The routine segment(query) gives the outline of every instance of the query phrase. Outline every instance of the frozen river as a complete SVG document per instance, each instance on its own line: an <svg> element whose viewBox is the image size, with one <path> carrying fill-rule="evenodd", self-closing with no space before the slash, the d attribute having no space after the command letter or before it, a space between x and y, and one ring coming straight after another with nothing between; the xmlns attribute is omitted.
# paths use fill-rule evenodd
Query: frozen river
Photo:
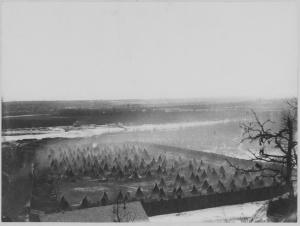
<svg viewBox="0 0 300 226"><path fill-rule="evenodd" d="M94 125L83 126L79 127L49 127L39 128L8 130L2 132L2 142L9 141L15 141L27 139L33 139L56 138L75 138L97 136L104 134L108 134L122 132L152 131L159 131L178 130L186 128L193 127L209 126L219 124L225 124L234 121L241 121L239 120L235 120L223 119L225 120L205 121L186 122L176 123L156 124L152 124L134 125L128 126L115 124L98 126Z"/></svg>

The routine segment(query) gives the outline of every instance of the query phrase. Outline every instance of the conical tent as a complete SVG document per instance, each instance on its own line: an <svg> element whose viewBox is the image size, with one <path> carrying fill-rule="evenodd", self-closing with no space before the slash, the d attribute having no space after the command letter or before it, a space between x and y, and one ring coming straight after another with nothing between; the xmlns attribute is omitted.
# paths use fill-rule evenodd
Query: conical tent
<svg viewBox="0 0 300 226"><path fill-rule="evenodd" d="M144 197L144 193L142 192L141 187L138 187L138 188L136 192L136 197L139 198L143 198Z"/></svg>
<svg viewBox="0 0 300 226"><path fill-rule="evenodd" d="M160 188L161 187L167 186L166 185L165 181L162 177L159 184Z"/></svg>
<svg viewBox="0 0 300 226"><path fill-rule="evenodd" d="M245 175L242 182L243 187L244 186L247 186L248 184L246 177Z"/></svg>
<svg viewBox="0 0 300 226"><path fill-rule="evenodd" d="M218 191L222 193L222 192L226 192L226 189L223 183L219 180L218 183L217 187Z"/></svg>
<svg viewBox="0 0 300 226"><path fill-rule="evenodd" d="M177 190L174 186L172 193L174 195L176 195Z"/></svg>
<svg viewBox="0 0 300 226"><path fill-rule="evenodd" d="M119 179L120 178L123 178L124 176L124 174L122 170L119 170L117 175Z"/></svg>
<svg viewBox="0 0 300 226"><path fill-rule="evenodd" d="M163 188L160 188L159 193L160 198L166 197L166 195Z"/></svg>
<svg viewBox="0 0 300 226"><path fill-rule="evenodd" d="M155 163L156 165L156 163L154 156L150 164L153 166Z"/></svg>
<svg viewBox="0 0 300 226"><path fill-rule="evenodd" d="M207 167L207 173L211 173L211 168L209 164Z"/></svg>
<svg viewBox="0 0 300 226"><path fill-rule="evenodd" d="M183 190L182 190L181 186L176 190L176 194L181 196L183 194Z"/></svg>
<svg viewBox="0 0 300 226"><path fill-rule="evenodd" d="M183 175L180 179L180 183L181 185L185 185L187 183Z"/></svg>
<svg viewBox="0 0 300 226"><path fill-rule="evenodd" d="M140 169L144 169L145 167L145 163L143 158L140 164Z"/></svg>
<svg viewBox="0 0 300 226"><path fill-rule="evenodd" d="M209 186L208 182L206 181L208 180L205 180L202 185L202 190L206 190Z"/></svg>
<svg viewBox="0 0 300 226"><path fill-rule="evenodd" d="M115 173L116 171L116 167L114 165L111 170L112 173Z"/></svg>
<svg viewBox="0 0 300 226"><path fill-rule="evenodd" d="M120 190L117 196L117 200L116 198L117 201L122 201L123 199L123 195L121 191Z"/></svg>
<svg viewBox="0 0 300 226"><path fill-rule="evenodd" d="M211 194L215 192L214 191L212 187L213 186L209 186L207 189L207 194Z"/></svg>
<svg viewBox="0 0 300 226"><path fill-rule="evenodd" d="M162 167L165 168L167 167L167 162L165 158L162 163Z"/></svg>
<svg viewBox="0 0 300 226"><path fill-rule="evenodd" d="M70 208L70 206L68 202L64 197L63 195L60 201L60 204L59 205L62 210L66 210Z"/></svg>
<svg viewBox="0 0 300 226"><path fill-rule="evenodd" d="M151 171L149 169L146 173L146 176L149 177L147 178L152 177Z"/></svg>
<svg viewBox="0 0 300 226"><path fill-rule="evenodd" d="M172 172L176 171L175 170L174 164L173 166L172 164L171 171Z"/></svg>
<svg viewBox="0 0 300 226"><path fill-rule="evenodd" d="M162 158L160 154L157 162L160 163L162 162Z"/></svg>
<svg viewBox="0 0 300 226"><path fill-rule="evenodd" d="M128 202L130 198L130 194L131 193L127 192L126 193L123 200L125 201L123 202Z"/></svg>
<svg viewBox="0 0 300 226"><path fill-rule="evenodd" d="M212 167L211 174L213 177L218 177L218 175L214 167L213 169Z"/></svg>
<svg viewBox="0 0 300 226"><path fill-rule="evenodd" d="M87 198L87 196L85 196L81 202L80 207L81 208L88 208L89 206L89 202Z"/></svg>
<svg viewBox="0 0 300 226"><path fill-rule="evenodd" d="M237 190L236 183L235 185L235 180L233 179L230 184L230 190L233 191Z"/></svg>
<svg viewBox="0 0 300 226"><path fill-rule="evenodd" d="M222 165L219 170L219 173L223 175L224 174L226 173L224 167Z"/></svg>
<svg viewBox="0 0 300 226"><path fill-rule="evenodd" d="M192 194L197 194L198 192L197 188L196 188L194 184L191 191Z"/></svg>
<svg viewBox="0 0 300 226"><path fill-rule="evenodd" d="M155 183L155 185L152 191L152 193L156 194L159 193L159 189L157 183Z"/></svg>
<svg viewBox="0 0 300 226"><path fill-rule="evenodd" d="M124 168L125 173L128 173L129 170L127 165L125 165Z"/></svg>
<svg viewBox="0 0 300 226"><path fill-rule="evenodd" d="M196 175L195 177L195 181L198 185L200 182L200 180L199 175Z"/></svg>
<svg viewBox="0 0 300 226"><path fill-rule="evenodd" d="M164 168L162 173L163 175L167 175L167 171L166 168Z"/></svg>
<svg viewBox="0 0 300 226"><path fill-rule="evenodd" d="M195 176L194 172L192 172L190 178L192 180L196 179L195 178Z"/></svg>
<svg viewBox="0 0 300 226"><path fill-rule="evenodd" d="M247 189L252 189L254 186L252 181L250 181L247 187Z"/></svg>
<svg viewBox="0 0 300 226"><path fill-rule="evenodd" d="M179 176L181 175L177 174L175 180L176 182L180 182L181 177Z"/></svg>
<svg viewBox="0 0 300 226"><path fill-rule="evenodd" d="M106 171L109 171L109 167L107 163L106 163L104 167L105 172Z"/></svg>
<svg viewBox="0 0 300 226"><path fill-rule="evenodd" d="M157 170L157 173L160 174L162 173L162 170L160 164Z"/></svg>
<svg viewBox="0 0 300 226"><path fill-rule="evenodd" d="M261 177L257 183L257 185L261 187L265 185L265 183L263 179Z"/></svg>
<svg viewBox="0 0 300 226"><path fill-rule="evenodd" d="M106 205L108 201L108 196L106 192L104 192L102 197L101 200L102 205L104 203Z"/></svg>
<svg viewBox="0 0 300 226"><path fill-rule="evenodd" d="M207 178L207 175L205 170L204 170L201 176L202 180L203 179Z"/></svg>
<svg viewBox="0 0 300 226"><path fill-rule="evenodd" d="M198 173L202 172L201 171L201 167L199 166L197 170Z"/></svg>

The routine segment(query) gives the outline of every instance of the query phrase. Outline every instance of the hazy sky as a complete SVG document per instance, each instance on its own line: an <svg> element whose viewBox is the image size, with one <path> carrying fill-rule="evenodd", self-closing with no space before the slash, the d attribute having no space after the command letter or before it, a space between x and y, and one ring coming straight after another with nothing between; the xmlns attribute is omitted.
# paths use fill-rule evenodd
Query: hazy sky
<svg viewBox="0 0 300 226"><path fill-rule="evenodd" d="M109 2L101 3L63 2L49 3L24 2L6 3L2 5L1 22L1 77L2 95L5 101L14 100L96 99L160 98L219 97L280 97L295 96L297 92L297 13L296 2L259 2L253 3L203 3L195 2L181 3L153 2L141 3L131 2L123 3Z"/></svg>

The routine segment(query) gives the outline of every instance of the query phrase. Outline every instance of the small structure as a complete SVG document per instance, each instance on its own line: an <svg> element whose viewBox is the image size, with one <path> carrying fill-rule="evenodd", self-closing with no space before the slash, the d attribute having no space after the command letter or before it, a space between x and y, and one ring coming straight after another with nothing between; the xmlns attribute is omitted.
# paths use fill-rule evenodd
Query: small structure
<svg viewBox="0 0 300 226"><path fill-rule="evenodd" d="M120 169L117 174L117 178L122 179L124 176L124 174L122 170Z"/></svg>
<svg viewBox="0 0 300 226"><path fill-rule="evenodd" d="M194 180L196 184L200 184L200 180L199 175L196 175Z"/></svg>
<svg viewBox="0 0 300 226"><path fill-rule="evenodd" d="M162 172L162 171L160 164L157 170L157 174L161 174Z"/></svg>
<svg viewBox="0 0 300 226"><path fill-rule="evenodd" d="M197 188L196 188L194 184L191 191L192 194L197 194L198 192Z"/></svg>
<svg viewBox="0 0 300 226"><path fill-rule="evenodd" d="M242 186L244 186L244 187L248 185L248 183L245 175L242 182Z"/></svg>
<svg viewBox="0 0 300 226"><path fill-rule="evenodd" d="M181 179L180 175L178 174L177 174L175 179L175 183L179 183Z"/></svg>
<svg viewBox="0 0 300 226"><path fill-rule="evenodd" d="M222 193L227 191L226 190L226 189L223 183L219 180L218 183L217 188L218 192Z"/></svg>
<svg viewBox="0 0 300 226"><path fill-rule="evenodd" d="M222 175L226 173L224 167L222 165L219 170L219 173Z"/></svg>
<svg viewBox="0 0 300 226"><path fill-rule="evenodd" d="M183 175L180 179L180 183L181 185L185 185L187 183Z"/></svg>
<svg viewBox="0 0 300 226"><path fill-rule="evenodd" d="M197 170L198 173L202 172L201 171L201 167L199 166Z"/></svg>
<svg viewBox="0 0 300 226"><path fill-rule="evenodd" d="M214 191L212 187L213 186L209 186L207 189L207 194L211 194L215 192Z"/></svg>
<svg viewBox="0 0 300 226"><path fill-rule="evenodd" d="M105 191L101 199L101 205L103 206L107 205L107 204L109 200L108 201L108 196L106 192Z"/></svg>
<svg viewBox="0 0 300 226"><path fill-rule="evenodd" d="M80 208L88 208L90 204L90 203L86 195L81 202L81 203L79 207Z"/></svg>
<svg viewBox="0 0 300 226"><path fill-rule="evenodd" d="M175 168L173 164L170 170L171 172L175 172Z"/></svg>
<svg viewBox="0 0 300 226"><path fill-rule="evenodd" d="M124 197L123 196L122 191L119 191L119 192L116 199L117 202L122 202Z"/></svg>
<svg viewBox="0 0 300 226"><path fill-rule="evenodd" d="M233 179L230 184L230 190L232 191L236 191L237 189L237 187L235 183L235 180Z"/></svg>
<svg viewBox="0 0 300 226"><path fill-rule="evenodd" d="M160 188L159 195L160 198L165 198L166 196L166 195L163 188Z"/></svg>
<svg viewBox="0 0 300 226"><path fill-rule="evenodd" d="M215 169L216 168L212 168L211 173L212 178L214 178L214 179L218 178L218 175Z"/></svg>
<svg viewBox="0 0 300 226"><path fill-rule="evenodd" d="M192 171L190 178L193 182L195 178L195 176L194 171L193 173Z"/></svg>
<svg viewBox="0 0 300 226"><path fill-rule="evenodd" d="M158 194L159 193L159 189L157 183L155 183L155 185L152 191L153 194Z"/></svg>
<svg viewBox="0 0 300 226"><path fill-rule="evenodd" d="M209 186L208 182L206 181L208 180L205 180L202 185L202 190L206 190Z"/></svg>
<svg viewBox="0 0 300 226"><path fill-rule="evenodd" d="M194 170L194 167L191 161L189 163L189 170L192 171Z"/></svg>
<svg viewBox="0 0 300 226"><path fill-rule="evenodd" d="M143 170L144 168L145 170L145 163L144 159L142 159L140 164L139 168Z"/></svg>
<svg viewBox="0 0 300 226"><path fill-rule="evenodd" d="M136 197L136 198L140 199L144 198L144 194L141 189L141 187L138 187L138 188L135 195Z"/></svg>
<svg viewBox="0 0 300 226"><path fill-rule="evenodd" d="M177 198L181 198L183 194L183 191L181 187L179 187L176 192Z"/></svg>
<svg viewBox="0 0 300 226"><path fill-rule="evenodd" d="M150 170L147 170L146 175L147 178L151 178L152 176L152 174Z"/></svg>
<svg viewBox="0 0 300 226"><path fill-rule="evenodd" d="M201 176L201 179L203 179L207 178L207 174L205 170L204 170Z"/></svg>
<svg viewBox="0 0 300 226"><path fill-rule="evenodd" d="M64 197L63 195L62 197L59 204L60 209L66 211L64 210L69 210L70 208L70 206L68 202Z"/></svg>
<svg viewBox="0 0 300 226"><path fill-rule="evenodd" d="M166 185L166 184L163 178L161 178L159 185L161 187L167 186Z"/></svg>

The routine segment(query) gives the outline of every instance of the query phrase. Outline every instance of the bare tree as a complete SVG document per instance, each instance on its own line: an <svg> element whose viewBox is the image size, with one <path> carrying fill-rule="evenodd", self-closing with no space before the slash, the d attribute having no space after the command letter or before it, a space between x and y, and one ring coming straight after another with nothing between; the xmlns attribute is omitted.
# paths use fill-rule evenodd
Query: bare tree
<svg viewBox="0 0 300 226"><path fill-rule="evenodd" d="M256 144L255 151L248 149L252 157L251 160L255 162L255 167L248 169L244 169L237 166L228 161L229 165L242 172L261 172L261 177L273 177L274 179L278 178L284 181L289 191L290 198L294 195L293 182L294 181L292 177L293 171L297 166L297 143L296 139L297 125L297 100L294 100L288 103L288 109L283 112L280 120L280 124L276 127L274 122L269 119L262 122L254 111L252 111L255 120L251 122L241 123L241 127L243 131L241 143L245 142L254 143Z"/></svg>

